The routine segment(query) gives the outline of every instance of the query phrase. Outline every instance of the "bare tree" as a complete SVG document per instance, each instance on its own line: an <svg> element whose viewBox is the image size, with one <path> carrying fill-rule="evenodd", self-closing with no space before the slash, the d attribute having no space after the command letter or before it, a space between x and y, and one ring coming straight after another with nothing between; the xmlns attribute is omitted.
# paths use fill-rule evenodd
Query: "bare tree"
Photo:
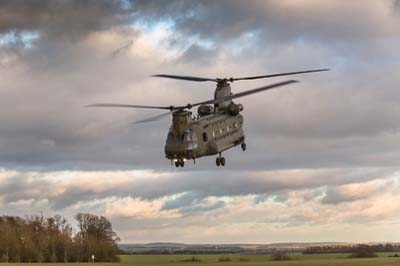
<svg viewBox="0 0 400 266"><path fill-rule="evenodd" d="M88 214L78 214L76 218L79 230L74 234L71 226L66 219L58 215L49 217L45 217L42 215L29 216L24 219L18 217L4 216L0 217L0 258L2 262L48 262L89 261L93 253L98 261L118 261L116 244L119 239L117 235L112 229L111 223L104 217Z"/></svg>

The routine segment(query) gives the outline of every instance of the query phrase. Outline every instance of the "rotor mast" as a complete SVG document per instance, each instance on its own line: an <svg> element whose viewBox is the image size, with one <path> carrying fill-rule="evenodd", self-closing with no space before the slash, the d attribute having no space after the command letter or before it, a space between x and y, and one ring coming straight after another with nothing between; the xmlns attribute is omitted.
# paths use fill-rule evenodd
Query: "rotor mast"
<svg viewBox="0 0 400 266"><path fill-rule="evenodd" d="M218 81L214 94L214 99L216 100L224 98L228 96L232 95L230 83L225 81L226 80L220 80L222 81ZM221 101L223 102L218 102L214 103L214 109L216 113L220 110L222 110L226 108L229 105L230 101Z"/></svg>

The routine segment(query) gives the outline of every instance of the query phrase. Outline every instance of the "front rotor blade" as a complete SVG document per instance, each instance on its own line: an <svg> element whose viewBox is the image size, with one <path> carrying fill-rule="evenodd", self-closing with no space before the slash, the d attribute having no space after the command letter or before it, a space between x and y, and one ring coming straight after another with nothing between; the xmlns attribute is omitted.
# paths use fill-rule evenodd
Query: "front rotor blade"
<svg viewBox="0 0 400 266"><path fill-rule="evenodd" d="M156 75L152 75L152 77L159 77L175 79L186 80L190 81L201 82L210 81L217 82L217 79L213 79L200 77L188 76L168 75L164 74L163 74L158 74Z"/></svg>
<svg viewBox="0 0 400 266"><path fill-rule="evenodd" d="M327 71L331 70L329 69L319 69L315 70L309 70L303 71L291 72L272 74L259 76L247 77L238 78L234 78L228 79L233 81L246 80L251 80L255 79L268 78L281 76L292 75L302 74L309 73Z"/></svg>
<svg viewBox="0 0 400 266"><path fill-rule="evenodd" d="M138 105L119 104L105 103L96 103L98 104L94 104L86 106L87 107L109 107L128 108L137 108L152 109L156 109L171 110L175 108L172 106L156 106Z"/></svg>
<svg viewBox="0 0 400 266"><path fill-rule="evenodd" d="M132 124L137 124L141 123L152 122L160 120L165 117L170 115L173 112L167 112L169 113L164 113L159 115L150 117L145 119L133 122Z"/></svg>
<svg viewBox="0 0 400 266"><path fill-rule="evenodd" d="M275 88L299 82L296 80L290 80L278 83L277 83L262 87L234 94L228 96L201 102L189 105L192 107L205 104L212 104L231 100L235 98L243 97L248 95L256 93Z"/></svg>

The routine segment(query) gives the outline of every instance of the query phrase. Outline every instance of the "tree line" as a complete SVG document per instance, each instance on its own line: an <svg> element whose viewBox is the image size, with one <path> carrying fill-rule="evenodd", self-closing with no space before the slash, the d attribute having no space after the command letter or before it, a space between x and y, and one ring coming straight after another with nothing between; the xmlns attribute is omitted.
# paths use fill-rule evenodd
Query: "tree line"
<svg viewBox="0 0 400 266"><path fill-rule="evenodd" d="M306 248L303 252L303 254L319 254L336 253L340 253L367 254L371 254L377 252L400 252L400 245L388 244L373 244L369 245L365 244L359 244L357 245L351 245L353 246L347 245L325 246L314 246Z"/></svg>
<svg viewBox="0 0 400 266"><path fill-rule="evenodd" d="M5 262L87 262L92 260L92 254L96 261L109 262L113 262L119 259L117 255L118 250L117 243L119 239L118 235L113 231L111 223L106 217L85 213L79 213L74 217L77 224L77 230L73 228L66 219L58 215L46 217L42 215L26 216L28 217L4 216L0 216L0 261Z"/></svg>

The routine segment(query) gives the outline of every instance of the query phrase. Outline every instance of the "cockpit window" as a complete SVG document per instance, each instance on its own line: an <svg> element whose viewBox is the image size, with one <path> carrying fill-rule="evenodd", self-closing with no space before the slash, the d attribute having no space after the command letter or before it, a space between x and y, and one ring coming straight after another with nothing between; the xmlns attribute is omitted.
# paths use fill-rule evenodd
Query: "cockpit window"
<svg viewBox="0 0 400 266"><path fill-rule="evenodd" d="M190 129L186 129L188 130L185 130L183 136L182 135L182 140L184 143L191 142L195 142L196 140L196 136L194 132Z"/></svg>
<svg viewBox="0 0 400 266"><path fill-rule="evenodd" d="M169 132L168 135L167 139L167 143L173 143L174 142L175 134L174 136L173 132Z"/></svg>

